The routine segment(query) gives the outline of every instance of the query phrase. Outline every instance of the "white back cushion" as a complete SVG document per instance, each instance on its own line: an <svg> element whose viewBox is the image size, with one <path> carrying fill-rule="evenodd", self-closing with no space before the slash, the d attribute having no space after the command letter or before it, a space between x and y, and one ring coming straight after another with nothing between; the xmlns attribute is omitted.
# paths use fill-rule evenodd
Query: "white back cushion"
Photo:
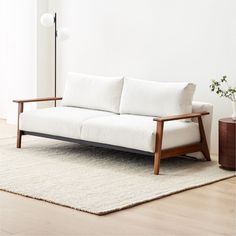
<svg viewBox="0 0 236 236"><path fill-rule="evenodd" d="M163 116L179 114L188 113L192 112L192 100L195 89L195 85L191 83L183 82L176 83L162 82L149 81L130 78L125 78L121 100L120 113L127 114L133 114L151 116Z"/></svg>
<svg viewBox="0 0 236 236"><path fill-rule="evenodd" d="M62 106L69 106L87 108L100 110L113 112L118 113L119 111L120 101L123 84L123 77L109 77L95 76L75 73L69 72L67 80L62 102Z"/></svg>

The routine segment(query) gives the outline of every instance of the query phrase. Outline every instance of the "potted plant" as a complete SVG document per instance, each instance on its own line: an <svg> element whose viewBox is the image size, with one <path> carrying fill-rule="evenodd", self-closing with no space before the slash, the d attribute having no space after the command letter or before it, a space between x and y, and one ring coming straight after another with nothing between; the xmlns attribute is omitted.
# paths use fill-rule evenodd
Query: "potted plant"
<svg viewBox="0 0 236 236"><path fill-rule="evenodd" d="M232 117L233 120L236 121L236 87L231 86L228 84L228 80L227 76L221 76L223 77L219 80L212 80L212 82L210 86L211 91L214 92L220 96L220 97L224 97L230 99L232 103L233 112Z"/></svg>

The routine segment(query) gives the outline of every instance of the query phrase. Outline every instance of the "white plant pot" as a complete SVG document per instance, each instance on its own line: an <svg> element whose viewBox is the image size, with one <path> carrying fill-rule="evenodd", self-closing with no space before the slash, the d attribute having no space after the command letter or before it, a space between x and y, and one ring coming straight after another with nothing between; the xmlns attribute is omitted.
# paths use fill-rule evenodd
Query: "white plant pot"
<svg viewBox="0 0 236 236"><path fill-rule="evenodd" d="M232 120L236 121L236 101L232 101L232 105L233 113L231 117L232 117Z"/></svg>

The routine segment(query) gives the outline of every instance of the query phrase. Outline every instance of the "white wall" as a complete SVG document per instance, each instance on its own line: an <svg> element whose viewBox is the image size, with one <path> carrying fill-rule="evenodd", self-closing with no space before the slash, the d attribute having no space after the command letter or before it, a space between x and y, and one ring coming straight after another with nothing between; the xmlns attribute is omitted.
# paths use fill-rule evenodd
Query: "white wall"
<svg viewBox="0 0 236 236"><path fill-rule="evenodd" d="M59 63L58 67L59 83L59 94L62 95L67 72L72 71L102 75L127 75L145 79L161 81L191 81L197 84L197 89L194 100L210 102L214 104L214 117L212 137L212 152L216 153L218 148L217 139L217 123L219 118L231 116L231 105L229 101L219 98L210 92L209 88L210 80L225 74L234 79L235 84L236 72L235 68L236 56L236 0L129 0L56 0L51 8L52 13L55 9L58 13L59 26L68 27L71 33L70 40L59 45Z"/></svg>
<svg viewBox="0 0 236 236"><path fill-rule="evenodd" d="M45 27L41 25L40 20L41 16L49 10L49 0L37 0L37 87L37 97L54 97L54 40L53 42L54 36L54 31L53 27L49 28ZM37 106L40 107L47 107L51 102L47 103L38 103Z"/></svg>
<svg viewBox="0 0 236 236"><path fill-rule="evenodd" d="M8 122L15 123L17 111L17 105L12 103L13 99L27 98L36 96L36 0L0 0L0 27L1 31L0 48L0 117L7 119ZM30 103L25 109L30 109L36 106Z"/></svg>
<svg viewBox="0 0 236 236"><path fill-rule="evenodd" d="M37 0L37 98L44 97L54 97L54 59L54 27L45 27L41 25L40 21L41 15L49 11L50 6L51 2L48 0ZM52 106L55 102L44 102L40 103L37 103L37 108L44 108Z"/></svg>
<svg viewBox="0 0 236 236"><path fill-rule="evenodd" d="M43 13L48 12L49 4L49 0L0 0L0 25L2 36L0 39L0 109L0 118L6 119L8 123L16 123L17 111L17 105L12 103L12 99L17 99L43 97L49 97L54 95L54 56L53 39L54 37L53 30L42 26L40 23L40 18ZM26 104L25 109L34 109L37 107L44 107L51 106L52 102L46 103L36 103Z"/></svg>

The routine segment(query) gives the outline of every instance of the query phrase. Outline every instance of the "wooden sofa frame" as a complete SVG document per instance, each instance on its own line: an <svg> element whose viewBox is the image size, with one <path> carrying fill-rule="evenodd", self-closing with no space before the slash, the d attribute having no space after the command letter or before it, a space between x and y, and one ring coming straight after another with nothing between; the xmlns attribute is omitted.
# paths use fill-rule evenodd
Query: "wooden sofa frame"
<svg viewBox="0 0 236 236"><path fill-rule="evenodd" d="M52 101L62 100L62 97L51 97L47 98L43 98L24 100L13 100L13 102L18 103L18 108L17 131L17 140L16 147L21 148L22 135L31 135L49 138L77 143L88 144L101 147L106 147L118 150L127 151L141 154L150 155L154 156L154 174L157 175L159 174L160 164L160 160L162 159L184 154L196 152L202 152L204 156L207 161L211 161L210 155L205 134L204 128L202 120L202 116L210 114L208 113L210 112L192 113L172 116L162 117L157 117L153 119L156 123L156 136L155 153L142 151L134 149L126 148L118 146L87 141L74 139L63 137L45 134L39 133L20 130L19 126L19 122L20 115L24 109L24 103ZM199 126L200 136L200 142L195 143L182 146L162 150L162 143L163 137L164 123L166 122L183 119L189 119L191 118L197 118Z"/></svg>

